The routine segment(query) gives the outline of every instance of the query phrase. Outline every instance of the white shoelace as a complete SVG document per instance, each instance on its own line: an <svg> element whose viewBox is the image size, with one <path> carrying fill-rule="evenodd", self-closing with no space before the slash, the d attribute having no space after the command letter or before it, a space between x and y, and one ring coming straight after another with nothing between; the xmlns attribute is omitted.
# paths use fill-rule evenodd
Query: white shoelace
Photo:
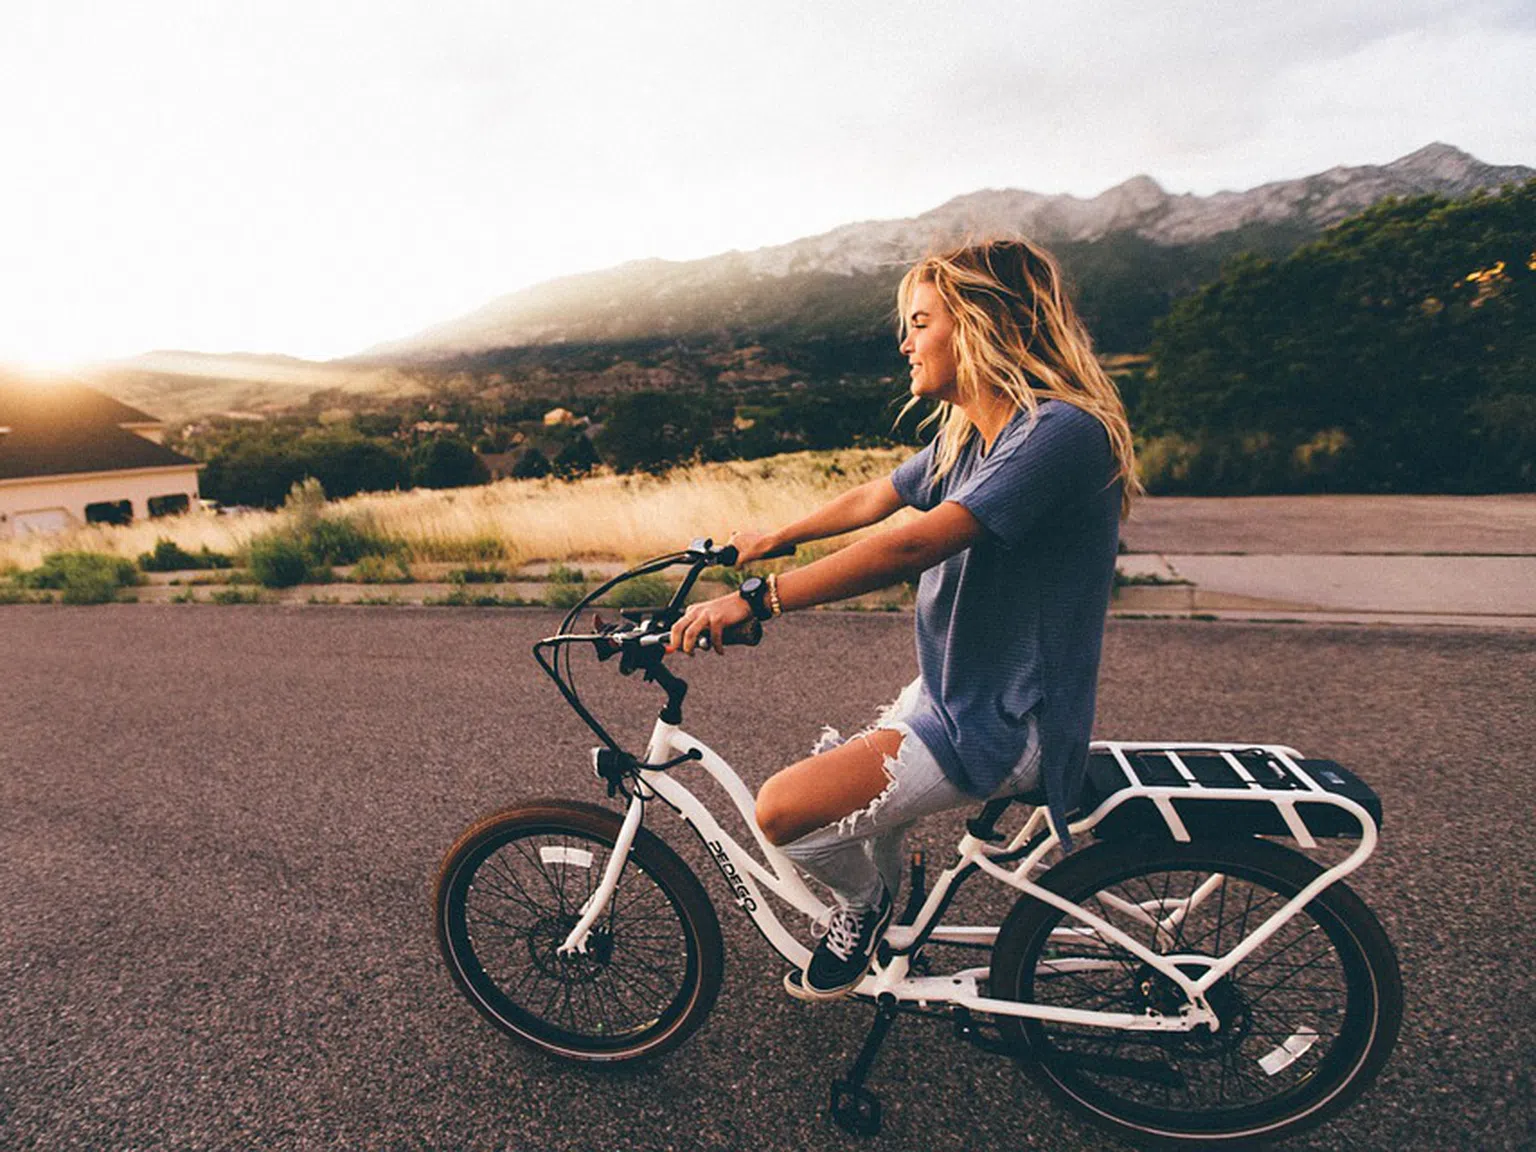
<svg viewBox="0 0 1536 1152"><path fill-rule="evenodd" d="M825 921L818 921L813 928L813 935L818 938L825 938L830 951L843 961L849 960L857 949L860 930L861 915L849 909L840 907L833 910Z"/></svg>

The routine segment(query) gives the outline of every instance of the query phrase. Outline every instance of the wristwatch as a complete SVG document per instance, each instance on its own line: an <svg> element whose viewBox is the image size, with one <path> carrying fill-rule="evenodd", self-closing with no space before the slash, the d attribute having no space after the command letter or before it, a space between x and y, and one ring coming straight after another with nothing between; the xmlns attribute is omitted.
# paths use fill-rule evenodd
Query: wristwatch
<svg viewBox="0 0 1536 1152"><path fill-rule="evenodd" d="M742 581L738 589L739 596L747 602L755 619L765 621L773 619L774 613L769 601L769 587L767 581L757 576L751 576Z"/></svg>

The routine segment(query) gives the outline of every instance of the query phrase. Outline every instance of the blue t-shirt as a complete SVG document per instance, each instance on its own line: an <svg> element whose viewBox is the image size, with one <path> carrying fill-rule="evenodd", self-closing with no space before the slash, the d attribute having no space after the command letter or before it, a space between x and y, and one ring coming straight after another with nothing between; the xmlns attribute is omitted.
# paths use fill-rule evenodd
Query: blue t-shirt
<svg viewBox="0 0 1536 1152"><path fill-rule="evenodd" d="M1024 752L1030 713L1039 725L1042 773L1052 821L1065 840L1066 812L1080 791L1093 721L1097 674L1117 551L1121 490L1107 433L1097 418L1064 401L1041 402L1035 413L1017 412L983 456L980 435L973 435L950 472L935 484L931 478L937 439L894 470L892 481L903 502L925 512L951 500L968 509L987 531L981 541L922 573L916 605L916 645L926 701L909 723L952 781L970 794L983 798L1000 786Z"/></svg>

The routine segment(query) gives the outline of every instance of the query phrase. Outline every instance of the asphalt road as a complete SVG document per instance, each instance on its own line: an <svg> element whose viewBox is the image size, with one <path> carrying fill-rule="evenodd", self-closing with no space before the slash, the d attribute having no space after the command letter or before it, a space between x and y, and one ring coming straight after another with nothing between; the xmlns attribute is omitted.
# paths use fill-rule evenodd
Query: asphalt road
<svg viewBox="0 0 1536 1152"><path fill-rule="evenodd" d="M0 1149L7 1149L905 1149L1102 1148L1108 1142L1052 1104L1010 1065L954 1041L942 1025L901 1019L872 1081L886 1100L886 1133L872 1144L847 1138L824 1121L826 1081L857 1052L869 1009L796 1004L779 990L780 964L703 870L727 934L726 986L706 1028L659 1065L614 1074L569 1069L503 1041L455 993L434 950L427 896L441 853L477 814L544 794L600 798L585 766L589 738L527 656L531 640L554 624L548 612L114 606L0 608ZM1355 882L1399 947L1409 1005L1400 1046L1376 1087L1340 1119L1288 1146L1307 1149L1532 1148L1533 956L1536 938L1530 775L1536 756L1536 638L1522 633L1121 621L1109 628L1098 728L1103 735L1283 741L1356 767L1385 797L1384 845ZM909 617L826 613L782 622L758 651L695 660L689 727L737 763L752 784L802 751L822 723L856 726L911 673ZM587 675L609 711L646 726L651 691L594 664ZM703 859L681 825L666 818L656 829L692 863ZM933 851L954 840L958 819L936 819L919 840Z"/></svg>

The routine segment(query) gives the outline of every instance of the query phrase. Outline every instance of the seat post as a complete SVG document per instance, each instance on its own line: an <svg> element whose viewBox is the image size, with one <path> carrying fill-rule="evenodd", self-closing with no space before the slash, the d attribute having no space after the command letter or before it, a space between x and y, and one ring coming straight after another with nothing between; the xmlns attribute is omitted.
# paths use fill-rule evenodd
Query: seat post
<svg viewBox="0 0 1536 1152"><path fill-rule="evenodd" d="M976 838L985 842L994 843L1001 841L1004 837L995 827L997 821L1016 798L1009 796L990 800L985 803L979 815L967 821L966 827L969 833Z"/></svg>

